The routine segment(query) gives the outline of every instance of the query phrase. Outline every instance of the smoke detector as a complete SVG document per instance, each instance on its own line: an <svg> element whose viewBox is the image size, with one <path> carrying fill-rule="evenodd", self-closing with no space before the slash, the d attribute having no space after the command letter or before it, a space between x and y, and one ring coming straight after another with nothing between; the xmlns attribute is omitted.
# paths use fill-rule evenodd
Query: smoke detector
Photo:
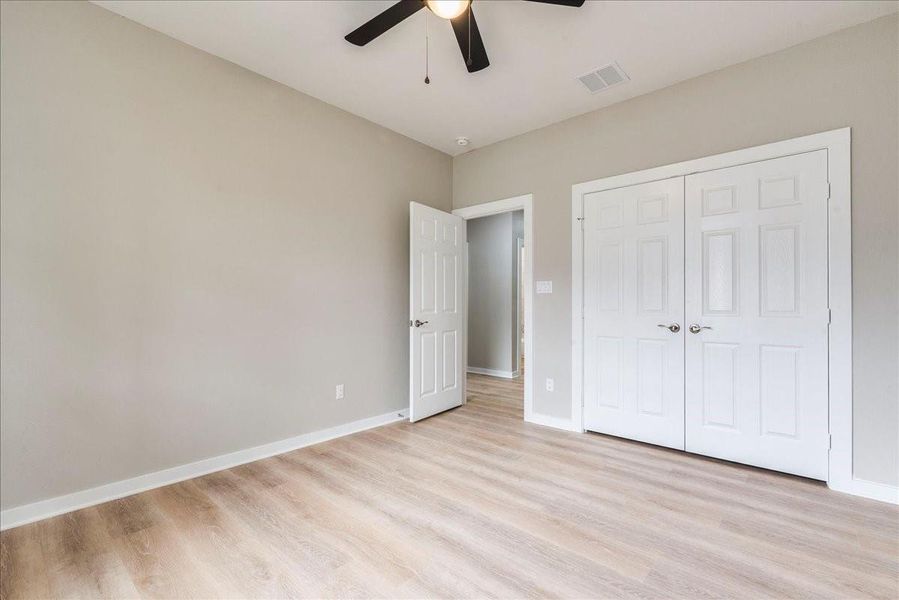
<svg viewBox="0 0 899 600"><path fill-rule="evenodd" d="M462 136L456 138L456 142L458 146L464 147L469 146L470 142L469 138Z"/></svg>
<svg viewBox="0 0 899 600"><path fill-rule="evenodd" d="M629 81L627 74L615 63L606 64L576 78L593 94L603 91L615 86Z"/></svg>

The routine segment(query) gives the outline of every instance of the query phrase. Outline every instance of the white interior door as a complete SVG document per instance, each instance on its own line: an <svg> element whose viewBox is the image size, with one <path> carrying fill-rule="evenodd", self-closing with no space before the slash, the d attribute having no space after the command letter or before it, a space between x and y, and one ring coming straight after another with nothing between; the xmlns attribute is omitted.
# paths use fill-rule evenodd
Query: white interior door
<svg viewBox="0 0 899 600"><path fill-rule="evenodd" d="M584 195L584 425L586 429L679 449L684 449L684 335L683 242L684 226L683 177Z"/></svg>
<svg viewBox="0 0 899 600"><path fill-rule="evenodd" d="M466 222L459 217L413 202L410 208L410 420L414 422L462 404L464 400L464 330L464 306L466 291Z"/></svg>
<svg viewBox="0 0 899 600"><path fill-rule="evenodd" d="M828 455L828 392L827 211L828 191L826 150L686 176L686 447L687 451L819 479L827 479Z"/></svg>

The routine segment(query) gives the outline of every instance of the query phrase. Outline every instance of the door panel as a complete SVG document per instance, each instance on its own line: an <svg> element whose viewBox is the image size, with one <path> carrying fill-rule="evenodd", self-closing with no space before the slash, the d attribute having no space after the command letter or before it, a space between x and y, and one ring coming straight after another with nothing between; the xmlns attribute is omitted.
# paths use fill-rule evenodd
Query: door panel
<svg viewBox="0 0 899 600"><path fill-rule="evenodd" d="M464 330L463 297L466 281L465 264L465 221L459 217L413 202L410 207L410 421L416 421L462 404L464 400L463 361L462 343Z"/></svg>
<svg viewBox="0 0 899 600"><path fill-rule="evenodd" d="M584 200L584 420L586 429L680 449L684 449L683 353L684 335L682 330L676 333L660 326L683 322L683 178L662 181L585 195Z"/></svg>
<svg viewBox="0 0 899 600"><path fill-rule="evenodd" d="M686 324L711 328L686 334L686 447L688 451L819 479L826 479L828 462L827 289L827 158L825 150L692 175L685 178Z"/></svg>

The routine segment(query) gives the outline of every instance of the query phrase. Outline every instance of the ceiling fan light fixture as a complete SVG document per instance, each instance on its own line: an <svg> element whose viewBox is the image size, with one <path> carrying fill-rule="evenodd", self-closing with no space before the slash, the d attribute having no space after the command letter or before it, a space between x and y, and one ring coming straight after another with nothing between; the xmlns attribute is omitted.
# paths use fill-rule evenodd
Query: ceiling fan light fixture
<svg viewBox="0 0 899 600"><path fill-rule="evenodd" d="M464 13L469 7L471 0L427 0L426 3L428 8L437 16L448 20L454 19Z"/></svg>

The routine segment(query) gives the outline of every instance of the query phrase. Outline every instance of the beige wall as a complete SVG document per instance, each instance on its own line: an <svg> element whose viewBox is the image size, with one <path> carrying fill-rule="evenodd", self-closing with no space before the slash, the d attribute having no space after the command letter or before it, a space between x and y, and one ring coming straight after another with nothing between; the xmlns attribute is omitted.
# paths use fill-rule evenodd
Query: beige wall
<svg viewBox="0 0 899 600"><path fill-rule="evenodd" d="M6 508L387 412L407 405L408 201L416 200L448 211L451 203L451 160L448 156L87 3L2 3L0 127L0 199L2 299L0 390L0 506ZM336 383L346 384L346 400L334 401Z"/></svg>
<svg viewBox="0 0 899 600"><path fill-rule="evenodd" d="M860 478L892 484L899 484L899 269L899 178L899 38L894 15L704 76L459 156L454 161L454 208L533 192L535 207L534 279L554 281L554 294L535 296L535 353L527 359L535 370L535 412L568 419L570 411L570 380L571 184L847 126L852 128L855 475ZM546 392L542 383L547 376L555 379L555 392Z"/></svg>

